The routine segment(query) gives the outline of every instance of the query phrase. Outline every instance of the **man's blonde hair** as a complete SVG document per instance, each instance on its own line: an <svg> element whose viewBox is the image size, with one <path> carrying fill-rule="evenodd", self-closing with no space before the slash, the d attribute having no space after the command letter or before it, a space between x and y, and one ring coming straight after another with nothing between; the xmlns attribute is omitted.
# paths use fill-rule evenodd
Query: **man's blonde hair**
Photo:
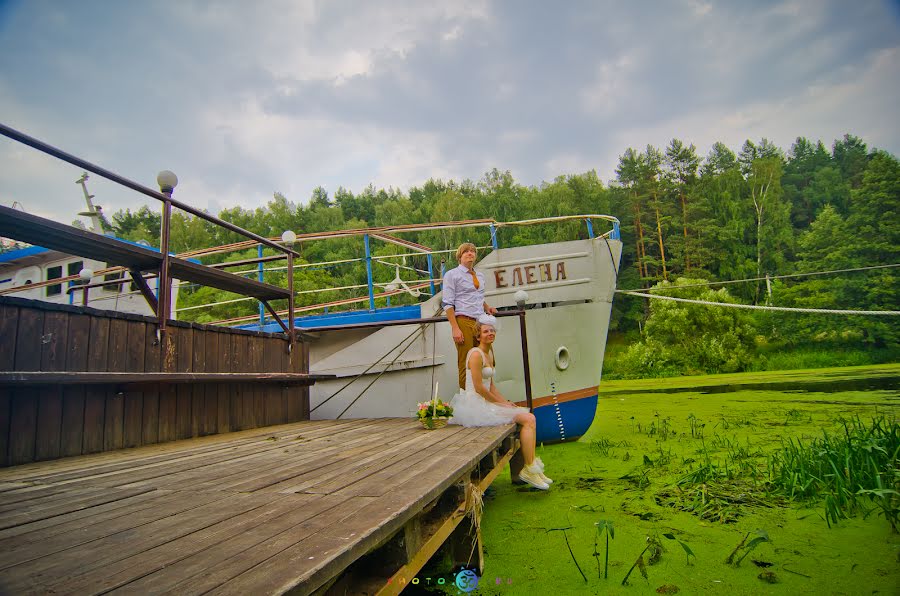
<svg viewBox="0 0 900 596"><path fill-rule="evenodd" d="M477 247L472 243L468 242L460 245L456 252L456 257L458 262L460 261L463 254L469 250L473 250L477 253Z"/></svg>

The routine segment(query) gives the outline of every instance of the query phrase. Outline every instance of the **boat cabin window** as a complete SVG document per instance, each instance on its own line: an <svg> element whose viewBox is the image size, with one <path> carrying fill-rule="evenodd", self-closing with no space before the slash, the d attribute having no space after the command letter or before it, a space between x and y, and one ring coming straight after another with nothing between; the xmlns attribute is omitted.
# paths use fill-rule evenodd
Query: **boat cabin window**
<svg viewBox="0 0 900 596"><path fill-rule="evenodd" d="M76 261L68 264L67 269L67 275L70 276L75 275L79 275L82 269L84 268L83 261ZM86 283L81 279L75 281L69 282L69 288L77 285L83 285Z"/></svg>
<svg viewBox="0 0 900 596"><path fill-rule="evenodd" d="M120 283L105 285L103 286L103 290L107 292L111 292L116 293L121 292L122 283ZM123 279L122 278L120 273L112 273L104 275L104 282L110 282Z"/></svg>
<svg viewBox="0 0 900 596"><path fill-rule="evenodd" d="M62 277L62 266L53 266L46 269L46 280L49 281L54 279L58 279ZM46 287L46 296L52 296L61 294L62 290L61 284L54 284Z"/></svg>

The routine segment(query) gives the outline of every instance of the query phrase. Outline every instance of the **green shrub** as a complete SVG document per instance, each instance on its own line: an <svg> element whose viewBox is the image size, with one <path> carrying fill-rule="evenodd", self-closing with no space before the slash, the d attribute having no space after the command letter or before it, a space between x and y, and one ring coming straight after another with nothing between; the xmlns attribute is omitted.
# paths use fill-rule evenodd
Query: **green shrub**
<svg viewBox="0 0 900 596"><path fill-rule="evenodd" d="M740 310L661 300L655 300L650 302L650 315L645 326L643 339L632 345L617 357L612 358L604 374L609 378L646 378L694 374L739 372L747 369L754 357L756 331L752 317ZM704 283L702 279L679 278L675 283L661 282L654 287L664 295L714 302L736 302L725 289L714 290L706 286L696 287L695 284Z"/></svg>

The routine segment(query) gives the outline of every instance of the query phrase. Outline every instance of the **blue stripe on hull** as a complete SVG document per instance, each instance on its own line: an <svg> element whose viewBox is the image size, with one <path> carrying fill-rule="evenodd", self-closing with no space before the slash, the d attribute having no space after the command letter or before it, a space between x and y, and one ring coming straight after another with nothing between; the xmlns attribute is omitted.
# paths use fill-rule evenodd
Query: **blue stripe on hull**
<svg viewBox="0 0 900 596"><path fill-rule="evenodd" d="M369 311L342 311L331 313L304 316L295 318L295 327L299 329L313 329L319 326L343 325L364 323L383 322L422 318L421 306L417 304L397 307L384 307ZM257 322L239 325L235 328L279 333L283 330L276 322L272 321L261 325Z"/></svg>
<svg viewBox="0 0 900 596"><path fill-rule="evenodd" d="M536 418L537 432L537 442L558 442L564 440L574 440L585 434L593 422L597 406L598 396L594 395L574 400L558 403L559 415L557 417L557 408L553 403L537 407L534 412ZM560 417L564 428L564 439L560 426Z"/></svg>

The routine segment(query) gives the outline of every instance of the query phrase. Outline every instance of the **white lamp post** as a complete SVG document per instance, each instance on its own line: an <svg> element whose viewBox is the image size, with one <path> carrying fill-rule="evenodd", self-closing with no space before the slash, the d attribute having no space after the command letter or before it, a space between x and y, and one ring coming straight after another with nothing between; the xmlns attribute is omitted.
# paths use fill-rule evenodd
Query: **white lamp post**
<svg viewBox="0 0 900 596"><path fill-rule="evenodd" d="M514 299L519 309L524 309L529 296L527 292L523 290L518 290L514 295Z"/></svg>
<svg viewBox="0 0 900 596"><path fill-rule="evenodd" d="M89 288L87 287L90 283L94 275L94 271L89 268L82 268L79 273L79 276L84 286L82 290L82 298L83 306L87 306L88 302L88 296Z"/></svg>
<svg viewBox="0 0 900 596"><path fill-rule="evenodd" d="M163 170L158 173L157 178L157 182L162 193L171 198L172 192L179 182L176 174L169 170Z"/></svg>

